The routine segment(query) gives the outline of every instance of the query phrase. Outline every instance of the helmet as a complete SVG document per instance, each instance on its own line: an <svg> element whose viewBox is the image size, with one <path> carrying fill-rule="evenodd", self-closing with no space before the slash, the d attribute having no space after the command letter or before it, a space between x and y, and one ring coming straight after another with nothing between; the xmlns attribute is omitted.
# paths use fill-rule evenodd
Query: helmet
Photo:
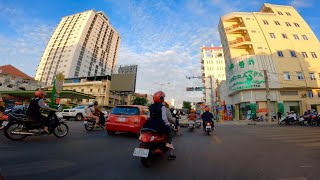
<svg viewBox="0 0 320 180"><path fill-rule="evenodd" d="M195 110L191 110L191 113L195 113Z"/></svg>
<svg viewBox="0 0 320 180"><path fill-rule="evenodd" d="M35 97L37 97L41 98L41 99L45 97L46 94L45 91L41 90L39 90L35 92Z"/></svg>
<svg viewBox="0 0 320 180"><path fill-rule="evenodd" d="M88 105L90 107L94 106L94 102L89 102Z"/></svg>
<svg viewBox="0 0 320 180"><path fill-rule="evenodd" d="M210 110L208 106L206 106L205 109L205 111L209 111Z"/></svg>
<svg viewBox="0 0 320 180"><path fill-rule="evenodd" d="M96 101L93 101L93 103L96 107L98 105L98 101L94 100Z"/></svg>
<svg viewBox="0 0 320 180"><path fill-rule="evenodd" d="M159 91L157 92L153 95L153 99L154 103L159 103L164 101L165 94L163 93L165 92Z"/></svg>

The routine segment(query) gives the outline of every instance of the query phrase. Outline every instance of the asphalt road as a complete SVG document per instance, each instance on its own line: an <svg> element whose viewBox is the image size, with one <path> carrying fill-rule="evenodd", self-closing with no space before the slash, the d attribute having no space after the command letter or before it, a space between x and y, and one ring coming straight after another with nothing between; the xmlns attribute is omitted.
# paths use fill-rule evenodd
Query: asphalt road
<svg viewBox="0 0 320 180"><path fill-rule="evenodd" d="M233 179L238 180L247 179L258 180L262 179L295 180L320 179L320 127L283 127L263 125L252 126L237 124L218 124L213 135L207 136L199 129L193 132L187 132L187 129L183 129L183 135L175 137L174 144L176 150L177 160L169 161L163 158L156 159L151 168L144 168L140 163L138 158L132 156L133 150L138 144L137 137L126 134L121 134L110 136L103 130L91 132L86 132L80 122L68 122L70 129L70 134L62 139L58 139L53 136L41 137L30 137L21 142L13 142L5 138L0 130L0 170L5 179L65 179L69 180L90 179L106 179L110 180L131 179L150 179L154 180L161 179L193 179Z"/></svg>

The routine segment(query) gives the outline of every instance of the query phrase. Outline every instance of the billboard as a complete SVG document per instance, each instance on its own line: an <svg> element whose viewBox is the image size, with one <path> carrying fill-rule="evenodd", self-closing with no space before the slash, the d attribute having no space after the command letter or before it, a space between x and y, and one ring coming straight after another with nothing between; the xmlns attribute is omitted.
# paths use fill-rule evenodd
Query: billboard
<svg viewBox="0 0 320 180"><path fill-rule="evenodd" d="M123 92L135 92L136 84L136 74L112 74L111 76L111 80L110 91Z"/></svg>

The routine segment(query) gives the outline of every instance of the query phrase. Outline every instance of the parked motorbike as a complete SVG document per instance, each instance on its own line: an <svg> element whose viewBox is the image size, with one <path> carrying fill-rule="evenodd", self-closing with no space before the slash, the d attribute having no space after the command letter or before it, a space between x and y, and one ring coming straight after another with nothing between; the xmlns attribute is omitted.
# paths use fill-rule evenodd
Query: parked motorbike
<svg viewBox="0 0 320 180"><path fill-rule="evenodd" d="M213 130L211 122L207 122L206 124L205 131L209 136L210 134Z"/></svg>
<svg viewBox="0 0 320 180"><path fill-rule="evenodd" d="M43 124L36 121L28 118L25 114L21 114L9 113L8 116L9 116L9 120L4 122L5 123L1 124L5 126L4 130L4 134L7 138L11 140L16 141L24 139L29 136L41 136L47 133L43 131L44 124L43 126ZM47 116L49 123L48 130L49 128L49 134L54 134L57 138L61 138L64 137L68 134L69 130L68 126L67 125L63 119L61 114L57 112L50 111L48 117Z"/></svg>
<svg viewBox="0 0 320 180"><path fill-rule="evenodd" d="M85 117L84 120L83 124L84 124L86 130L88 131L92 131L95 127L95 121L94 119ZM99 119L99 123L97 127L97 128L102 129L106 128L105 127L105 119L104 114L100 114Z"/></svg>
<svg viewBox="0 0 320 180"><path fill-rule="evenodd" d="M172 160L176 158L174 154L172 149L168 148L164 145L166 145L167 136L163 134L162 135L160 134L156 131L152 129L148 128L144 128L142 129L141 130L140 136L139 138L140 144L139 148L135 148L133 154L133 156L140 157L141 164L145 167L150 167L151 165L151 161L154 156L160 156L169 153L169 159Z"/></svg>
<svg viewBox="0 0 320 180"><path fill-rule="evenodd" d="M194 129L195 127L195 122L190 120L189 119L188 128L191 133Z"/></svg>
<svg viewBox="0 0 320 180"><path fill-rule="evenodd" d="M318 116L316 115L312 115L311 118L310 124L308 125L314 126L318 126L319 125L318 120Z"/></svg>

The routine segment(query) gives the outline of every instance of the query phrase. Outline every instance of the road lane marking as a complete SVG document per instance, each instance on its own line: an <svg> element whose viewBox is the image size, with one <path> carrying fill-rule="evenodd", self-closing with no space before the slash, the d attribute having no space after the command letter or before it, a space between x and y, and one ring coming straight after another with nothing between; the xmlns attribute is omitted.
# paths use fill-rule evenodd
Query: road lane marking
<svg viewBox="0 0 320 180"><path fill-rule="evenodd" d="M222 140L215 135L213 135L213 137L215 141L217 144L221 144L222 142Z"/></svg>

